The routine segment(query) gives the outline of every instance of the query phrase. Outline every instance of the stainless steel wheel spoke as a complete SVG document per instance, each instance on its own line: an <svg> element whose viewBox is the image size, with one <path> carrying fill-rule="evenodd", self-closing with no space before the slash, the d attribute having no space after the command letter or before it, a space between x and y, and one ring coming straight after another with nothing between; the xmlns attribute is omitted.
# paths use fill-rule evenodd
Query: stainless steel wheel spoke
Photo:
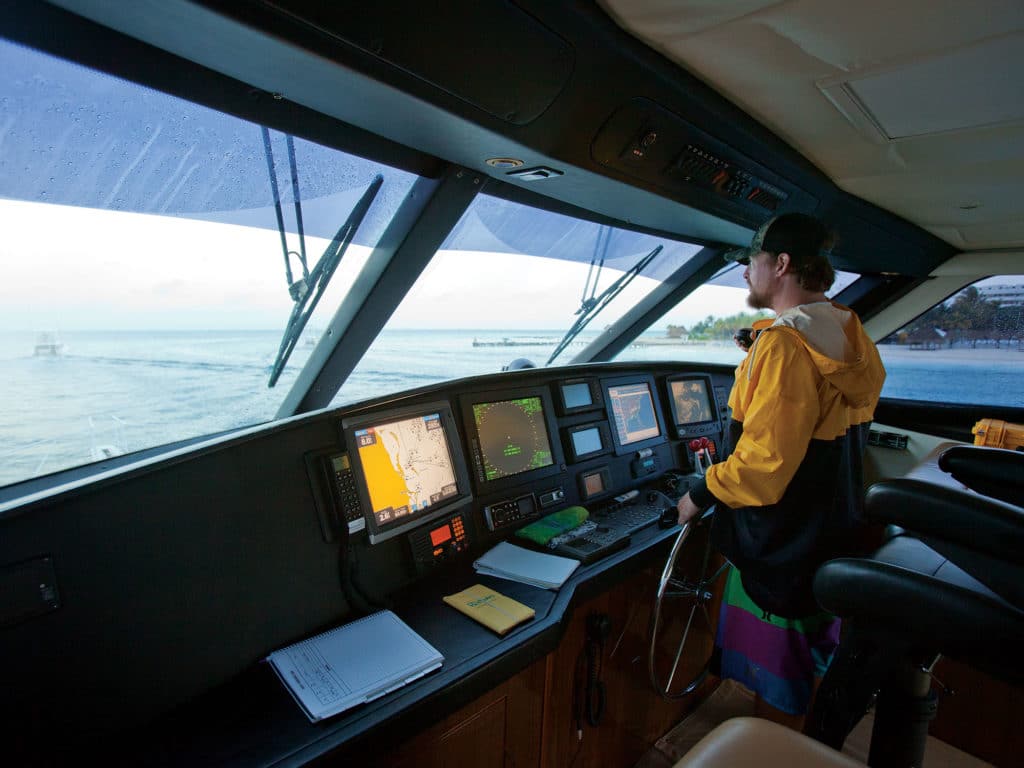
<svg viewBox="0 0 1024 768"><path fill-rule="evenodd" d="M695 603L691 608L682 637L678 646L676 654L666 688L667 691L671 691L672 683L689 633L696 610L698 606Z"/></svg>
<svg viewBox="0 0 1024 768"><path fill-rule="evenodd" d="M686 524L680 531L663 569L651 615L648 669L652 686L665 699L677 699L696 691L708 673L711 656L710 652L701 657L693 651L697 646L706 647L699 637L715 636L715 624L711 618L709 608L717 583L729 567L728 561L716 568L713 574L706 576L712 561L711 539L709 535L700 559L700 571L694 575L687 564L692 558L680 559L680 554L691 532L691 524ZM670 636L679 631L679 623L671 620L688 608L688 614L666 678L658 672L656 662L658 648L672 648L673 642L669 642ZM663 618L662 614L671 598L671 615ZM672 686L684 678L677 691ZM699 610L702 621L694 622ZM695 646L687 653L687 642ZM684 671L695 667L695 672Z"/></svg>

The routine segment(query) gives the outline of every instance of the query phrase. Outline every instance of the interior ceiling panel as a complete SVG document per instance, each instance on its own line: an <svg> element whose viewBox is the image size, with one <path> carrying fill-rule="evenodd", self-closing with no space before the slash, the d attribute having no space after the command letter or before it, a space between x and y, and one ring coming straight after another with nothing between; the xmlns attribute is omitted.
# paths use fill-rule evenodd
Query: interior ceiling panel
<svg viewBox="0 0 1024 768"><path fill-rule="evenodd" d="M1024 192L1024 90L1019 73L1024 67L1024 4L1018 0L986 0L970 3L928 0L847 2L843 0L793 0L787 3L751 0L599 0L618 25L708 83L798 149L845 190L908 219L959 248L984 249L1024 245L1019 202Z"/></svg>
<svg viewBox="0 0 1024 768"><path fill-rule="evenodd" d="M1024 69L1024 34L1012 34L930 57L841 81L874 120L887 140L1015 122L1024 121L1024 80L1018 76ZM991 61L1002 61L1003 68L991 69Z"/></svg>

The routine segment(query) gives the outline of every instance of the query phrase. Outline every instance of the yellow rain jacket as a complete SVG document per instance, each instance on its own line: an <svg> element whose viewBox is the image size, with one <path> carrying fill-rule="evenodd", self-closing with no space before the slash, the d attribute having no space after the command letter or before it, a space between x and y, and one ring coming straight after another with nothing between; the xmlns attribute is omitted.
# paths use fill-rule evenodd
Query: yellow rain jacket
<svg viewBox="0 0 1024 768"><path fill-rule="evenodd" d="M861 519L863 446L886 373L878 354L853 311L830 301L795 307L762 324L748 354L738 368L729 402L732 412L730 456L707 471L704 483L691 490L691 497L699 507L719 502L712 534L720 550L739 568L749 595L764 609L782 616L800 616L816 610L809 582L819 563L845 552Z"/></svg>

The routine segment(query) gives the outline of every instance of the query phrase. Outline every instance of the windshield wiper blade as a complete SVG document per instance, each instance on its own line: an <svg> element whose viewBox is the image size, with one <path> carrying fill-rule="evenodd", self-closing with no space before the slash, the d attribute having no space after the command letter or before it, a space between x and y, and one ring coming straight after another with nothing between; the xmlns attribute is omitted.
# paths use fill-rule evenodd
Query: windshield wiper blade
<svg viewBox="0 0 1024 768"><path fill-rule="evenodd" d="M552 353L544 365L550 365L557 357L589 323L596 316L663 250L663 245L658 245L612 283L600 295L595 298L586 299L576 314L579 316Z"/></svg>
<svg viewBox="0 0 1024 768"><path fill-rule="evenodd" d="M383 175L377 174L352 210L308 276L305 287L294 299L294 303L268 383L268 388L275 385L301 334L322 295L326 289L335 271L380 189L383 182Z"/></svg>

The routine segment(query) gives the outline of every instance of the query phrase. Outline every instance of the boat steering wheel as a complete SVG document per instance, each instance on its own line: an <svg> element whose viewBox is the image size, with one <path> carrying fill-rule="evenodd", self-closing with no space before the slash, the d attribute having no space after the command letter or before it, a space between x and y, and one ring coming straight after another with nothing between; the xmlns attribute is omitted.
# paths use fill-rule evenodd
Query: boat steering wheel
<svg viewBox="0 0 1024 768"><path fill-rule="evenodd" d="M650 644L648 658L648 670L652 687L664 698L672 700L679 699L696 691L708 674L713 652L716 627L709 610L717 584L730 565L728 560L719 565L711 559L713 551L710 534L710 524L701 524L712 519L714 511L712 506L706 513L682 526L670 551L660 578L650 620ZM695 529L705 539L701 557L694 559L692 550L685 546Z"/></svg>

